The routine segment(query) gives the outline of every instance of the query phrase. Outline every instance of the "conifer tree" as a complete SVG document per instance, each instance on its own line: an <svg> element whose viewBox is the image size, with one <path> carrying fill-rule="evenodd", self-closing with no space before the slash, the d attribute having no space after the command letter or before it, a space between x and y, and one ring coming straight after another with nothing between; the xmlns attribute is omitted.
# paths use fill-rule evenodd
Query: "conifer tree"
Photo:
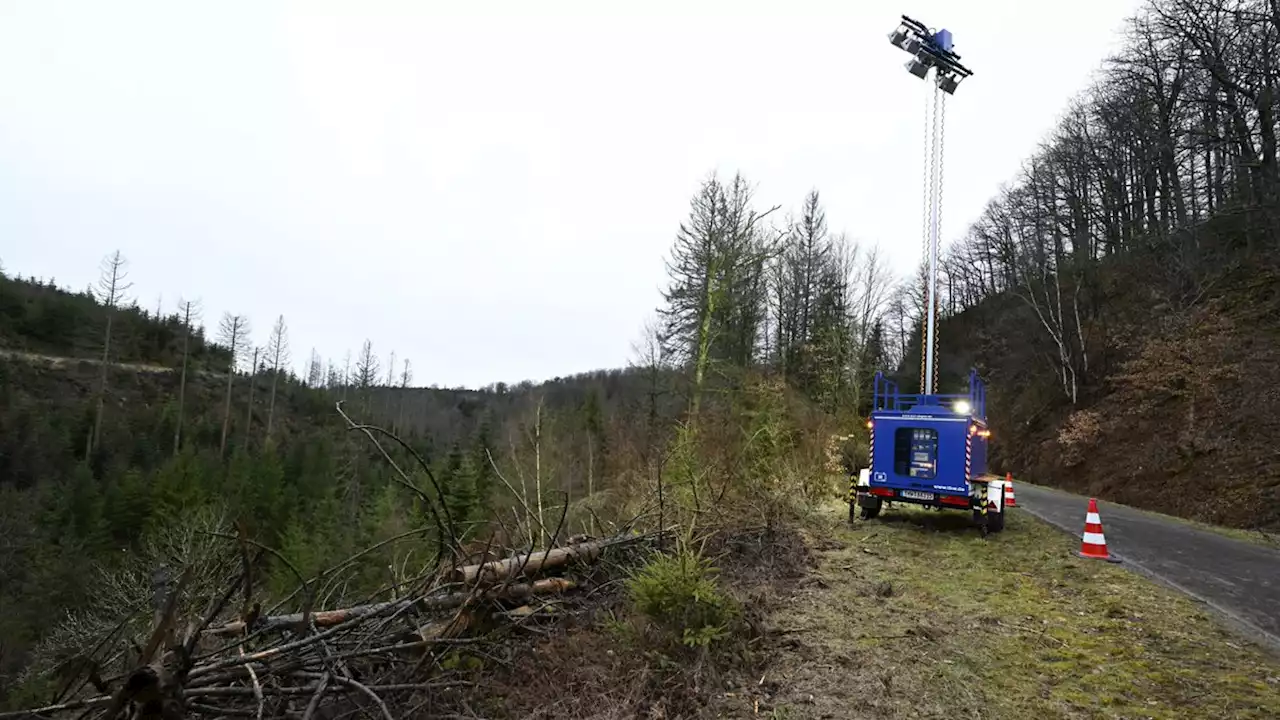
<svg viewBox="0 0 1280 720"><path fill-rule="evenodd" d="M290 356L287 327L283 315L279 315L274 325L268 343L266 353L271 366L272 377L266 434L267 439L271 437L274 422L277 388L282 369L290 362ZM313 362L317 359L313 351Z"/></svg>
<svg viewBox="0 0 1280 720"><path fill-rule="evenodd" d="M106 309L106 320L93 426L92 432L86 443L86 460L100 441L110 358L113 322L118 308L126 298L126 294L133 284L127 281L127 261L118 249L102 261L97 297Z"/></svg>
<svg viewBox="0 0 1280 720"><path fill-rule="evenodd" d="M224 314L220 324L220 342L230 350L227 369L227 383L223 414L220 448L220 456L225 456L230 423L231 403L233 383L238 365L245 355L250 329L247 317L229 312Z"/></svg>
<svg viewBox="0 0 1280 720"><path fill-rule="evenodd" d="M188 366L190 357L191 337L194 329L192 324L199 321L200 308L197 301L187 300L180 300L179 304L183 333L181 370L178 397L177 419L175 425L173 445L173 454L177 454L180 448L183 425L185 417L185 404Z"/></svg>
<svg viewBox="0 0 1280 720"><path fill-rule="evenodd" d="M714 174L706 180L691 202L689 218L680 227L667 264L669 283L663 295L664 342L672 355L692 365L695 386L690 410L696 416L705 376L712 361L721 361L741 367L752 363L763 322L765 294L764 265L773 248L764 235L763 220L772 210L760 213L753 206L752 192L745 179L739 174L726 187Z"/></svg>

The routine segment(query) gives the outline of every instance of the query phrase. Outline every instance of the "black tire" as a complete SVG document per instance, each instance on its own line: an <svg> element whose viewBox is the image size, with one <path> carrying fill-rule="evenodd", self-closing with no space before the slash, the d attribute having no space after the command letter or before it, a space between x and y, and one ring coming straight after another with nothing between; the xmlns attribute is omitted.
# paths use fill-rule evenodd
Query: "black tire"
<svg viewBox="0 0 1280 720"><path fill-rule="evenodd" d="M882 507L882 502L879 497L865 496L859 497L860 516L863 521L873 519L879 515Z"/></svg>

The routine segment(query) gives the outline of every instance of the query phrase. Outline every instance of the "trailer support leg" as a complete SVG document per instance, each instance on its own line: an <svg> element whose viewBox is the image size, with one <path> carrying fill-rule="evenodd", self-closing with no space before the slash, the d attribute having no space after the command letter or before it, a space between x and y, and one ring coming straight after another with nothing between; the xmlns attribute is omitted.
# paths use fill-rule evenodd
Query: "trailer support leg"
<svg viewBox="0 0 1280 720"><path fill-rule="evenodd" d="M979 483L977 488L978 502L979 502L978 519L979 528L981 537L986 538L989 532L987 508L988 502L988 486L984 483Z"/></svg>
<svg viewBox="0 0 1280 720"><path fill-rule="evenodd" d="M849 509L849 515L848 520L850 524L854 523L857 511L857 486L858 478L857 474L851 473L849 477L847 498Z"/></svg>

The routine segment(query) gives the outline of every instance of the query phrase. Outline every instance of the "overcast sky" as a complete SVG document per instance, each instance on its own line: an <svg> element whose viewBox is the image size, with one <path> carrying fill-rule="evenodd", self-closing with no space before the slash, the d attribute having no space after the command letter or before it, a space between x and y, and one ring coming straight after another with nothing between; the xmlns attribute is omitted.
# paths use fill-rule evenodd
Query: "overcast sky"
<svg viewBox="0 0 1280 720"><path fill-rule="evenodd" d="M275 316L285 315L299 371L313 347L336 361L369 338L378 354L412 359L416 384L480 386L624 365L665 281L663 258L699 184L711 172L741 172L756 185L760 205L795 208L811 187L820 190L832 229L881 247L901 273L920 261L924 83L905 73L906 56L885 39L903 13L954 32L957 52L975 74L948 103L943 238L960 236L1113 50L1136 0L909 2L726 1L300 2L172 2L0 0L0 261L8 271L82 289L96 278L101 257L118 248L128 258L138 303L171 311L180 297L200 298L210 328L226 310L248 314L261 344Z"/></svg>

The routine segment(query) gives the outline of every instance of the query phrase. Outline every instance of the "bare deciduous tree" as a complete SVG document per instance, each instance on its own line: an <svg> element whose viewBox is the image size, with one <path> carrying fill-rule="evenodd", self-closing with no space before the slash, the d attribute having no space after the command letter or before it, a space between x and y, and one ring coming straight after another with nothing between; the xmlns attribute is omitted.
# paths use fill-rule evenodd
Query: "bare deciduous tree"
<svg viewBox="0 0 1280 720"><path fill-rule="evenodd" d="M1149 0L1143 12L1129 22L1125 48L1108 61L1096 85L1072 105L1023 171L990 204L959 245L949 250L945 267L952 311L974 306L994 294L1013 291L1032 311L1041 354L1049 356L1065 397L1074 400L1090 372L1091 328L1103 321L1095 267L1100 258L1121 253L1151 254L1154 285L1168 305L1179 312L1195 306L1231 265L1223 260L1238 247L1245 255L1274 250L1280 237L1280 161L1278 157L1276 104L1280 98L1280 5L1272 0ZM1234 229L1206 243L1210 217L1230 218Z"/></svg>

